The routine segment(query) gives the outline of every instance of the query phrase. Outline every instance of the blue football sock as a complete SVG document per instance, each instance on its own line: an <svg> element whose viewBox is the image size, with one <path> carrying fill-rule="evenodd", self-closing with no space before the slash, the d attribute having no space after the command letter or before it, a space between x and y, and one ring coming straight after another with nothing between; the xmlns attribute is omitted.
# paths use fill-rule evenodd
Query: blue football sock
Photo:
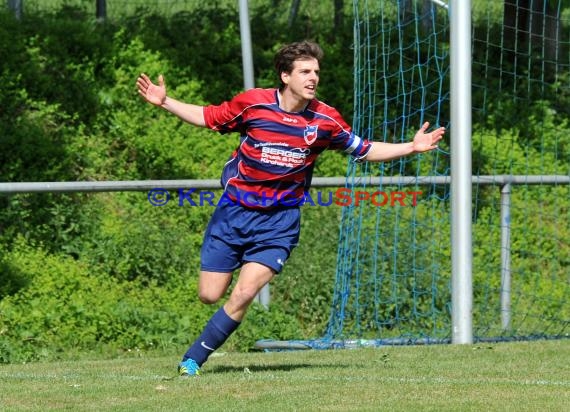
<svg viewBox="0 0 570 412"><path fill-rule="evenodd" d="M202 333L196 341L190 347L183 357L183 361L191 358L200 366L206 361L210 354L223 345L227 339L238 327L240 323L230 318L226 313L222 306L211 318L205 327Z"/></svg>

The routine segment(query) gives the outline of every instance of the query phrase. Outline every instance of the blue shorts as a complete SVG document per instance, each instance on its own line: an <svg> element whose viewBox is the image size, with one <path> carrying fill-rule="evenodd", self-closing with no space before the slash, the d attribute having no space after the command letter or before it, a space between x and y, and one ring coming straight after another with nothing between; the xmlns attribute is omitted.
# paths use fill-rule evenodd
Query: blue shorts
<svg viewBox="0 0 570 412"><path fill-rule="evenodd" d="M201 251L201 267L202 271L222 272L227 273L232 272L247 262L256 262L264 265L279 273L294 247L298 244L300 229L300 209L297 207L267 210L252 209L227 202L220 202L213 214L206 230Z"/></svg>

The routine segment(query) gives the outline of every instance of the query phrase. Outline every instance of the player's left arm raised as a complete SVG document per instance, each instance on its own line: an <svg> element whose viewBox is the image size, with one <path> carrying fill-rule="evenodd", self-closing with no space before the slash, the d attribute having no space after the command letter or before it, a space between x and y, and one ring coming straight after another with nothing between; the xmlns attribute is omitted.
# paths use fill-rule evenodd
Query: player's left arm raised
<svg viewBox="0 0 570 412"><path fill-rule="evenodd" d="M413 154L430 151L436 149L438 143L442 138L445 133L445 127L440 127L430 132L425 133L429 127L429 122L425 122L415 135L413 141L406 143L396 143L372 142L372 146L368 153L363 159L370 162L379 162L386 161Z"/></svg>

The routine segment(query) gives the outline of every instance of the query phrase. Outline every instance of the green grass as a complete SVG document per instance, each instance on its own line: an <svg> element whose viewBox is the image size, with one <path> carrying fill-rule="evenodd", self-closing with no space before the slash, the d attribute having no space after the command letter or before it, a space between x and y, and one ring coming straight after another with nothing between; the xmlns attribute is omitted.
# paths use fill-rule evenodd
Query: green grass
<svg viewBox="0 0 570 412"><path fill-rule="evenodd" d="M258 353L220 353L203 366L203 375L196 379L172 379L179 356L148 357L144 356L109 360L87 360L0 366L0 411L31 410L131 411L189 410L212 411L419 411L569 411L570 399L570 340L475 345L425 346L345 350Z"/></svg>

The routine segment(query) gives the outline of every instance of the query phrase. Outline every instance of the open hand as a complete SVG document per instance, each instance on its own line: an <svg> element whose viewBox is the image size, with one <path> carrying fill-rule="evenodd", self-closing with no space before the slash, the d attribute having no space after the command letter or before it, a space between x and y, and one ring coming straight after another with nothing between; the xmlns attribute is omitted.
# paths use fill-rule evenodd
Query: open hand
<svg viewBox="0 0 570 412"><path fill-rule="evenodd" d="M154 84L147 75L143 73L138 78L136 84L137 84L138 92L146 101L157 106L161 106L164 102L166 98L166 89L163 76L159 74L158 81L158 85Z"/></svg>
<svg viewBox="0 0 570 412"><path fill-rule="evenodd" d="M437 144L442 138L445 133L445 128L441 127L431 132L425 133L429 126L429 122L425 122L415 135L413 141L413 146L414 152L418 153L423 152L429 151L437 148Z"/></svg>

